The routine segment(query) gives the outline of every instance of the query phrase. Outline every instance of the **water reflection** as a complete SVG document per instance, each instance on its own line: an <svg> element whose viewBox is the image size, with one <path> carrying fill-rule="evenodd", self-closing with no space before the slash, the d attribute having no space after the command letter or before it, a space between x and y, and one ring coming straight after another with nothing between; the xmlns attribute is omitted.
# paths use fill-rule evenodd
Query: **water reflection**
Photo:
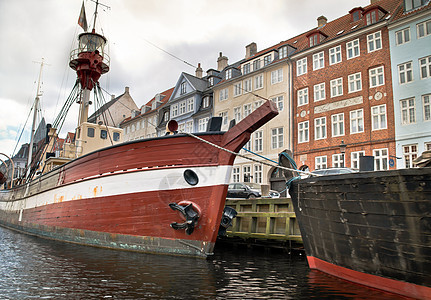
<svg viewBox="0 0 431 300"><path fill-rule="evenodd" d="M235 249L217 246L215 256L208 260L167 256L151 255L94 248L51 241L14 232L0 227L0 299L25 299L40 298L89 299L94 298L131 299L135 298L144 299L308 299L312 298L325 299L370 299L370 295L376 299L400 299L395 296L348 283L315 271L310 272L303 256L243 249Z"/></svg>

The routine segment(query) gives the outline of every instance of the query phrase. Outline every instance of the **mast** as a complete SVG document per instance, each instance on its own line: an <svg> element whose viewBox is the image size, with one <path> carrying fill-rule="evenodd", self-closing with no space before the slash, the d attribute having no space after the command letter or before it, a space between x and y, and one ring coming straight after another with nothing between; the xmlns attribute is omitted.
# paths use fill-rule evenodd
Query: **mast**
<svg viewBox="0 0 431 300"><path fill-rule="evenodd" d="M39 96L41 96L40 91L40 87L41 81L42 71L44 64L44 58L42 58L39 75L36 95L33 107L33 120L32 125L30 142L28 155L27 170L27 176L28 178L30 172L33 152L34 136L36 128L36 124L37 112L39 105L40 100Z"/></svg>

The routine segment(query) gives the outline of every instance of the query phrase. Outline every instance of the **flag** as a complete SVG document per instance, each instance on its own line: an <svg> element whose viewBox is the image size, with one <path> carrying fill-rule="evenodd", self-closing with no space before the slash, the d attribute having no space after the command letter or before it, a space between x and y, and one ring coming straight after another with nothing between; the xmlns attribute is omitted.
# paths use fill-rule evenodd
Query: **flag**
<svg viewBox="0 0 431 300"><path fill-rule="evenodd" d="M85 11L84 3L83 1L80 15L78 20L78 24L83 28L86 33L87 31L87 23Z"/></svg>

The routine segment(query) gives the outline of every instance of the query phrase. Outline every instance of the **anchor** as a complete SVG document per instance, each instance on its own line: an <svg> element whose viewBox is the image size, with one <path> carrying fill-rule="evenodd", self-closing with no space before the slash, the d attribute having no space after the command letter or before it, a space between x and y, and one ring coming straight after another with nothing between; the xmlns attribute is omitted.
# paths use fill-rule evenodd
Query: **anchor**
<svg viewBox="0 0 431 300"><path fill-rule="evenodd" d="M174 222L169 225L175 230L184 229L187 235L191 235L193 232L198 222L199 217L200 217L199 213L194 210L192 202L186 205L181 205L174 203L170 203L169 205L172 210L177 210L184 216L185 220L185 222L181 223Z"/></svg>
<svg viewBox="0 0 431 300"><path fill-rule="evenodd" d="M222 216L222 217L218 233L218 236L225 236L227 228L232 225L232 222L235 217L236 217L237 213L237 211L231 207L227 206L225 206Z"/></svg>

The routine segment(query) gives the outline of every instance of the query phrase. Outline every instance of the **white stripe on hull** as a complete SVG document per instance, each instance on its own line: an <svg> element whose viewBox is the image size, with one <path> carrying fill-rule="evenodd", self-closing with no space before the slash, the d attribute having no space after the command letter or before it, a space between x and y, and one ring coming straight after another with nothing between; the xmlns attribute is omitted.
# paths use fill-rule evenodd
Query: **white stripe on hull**
<svg viewBox="0 0 431 300"><path fill-rule="evenodd" d="M24 209L37 208L35 207L61 202L100 197L104 197L141 192L160 191L224 185L229 183L231 174L232 166L215 166L211 167L168 168L164 169L146 169L132 172L116 173L110 175L83 180L62 186L34 195L22 200L6 202L0 202L0 209L8 211L16 211ZM192 169L198 176L199 180L198 184L192 186L185 181L183 174L186 169Z"/></svg>

